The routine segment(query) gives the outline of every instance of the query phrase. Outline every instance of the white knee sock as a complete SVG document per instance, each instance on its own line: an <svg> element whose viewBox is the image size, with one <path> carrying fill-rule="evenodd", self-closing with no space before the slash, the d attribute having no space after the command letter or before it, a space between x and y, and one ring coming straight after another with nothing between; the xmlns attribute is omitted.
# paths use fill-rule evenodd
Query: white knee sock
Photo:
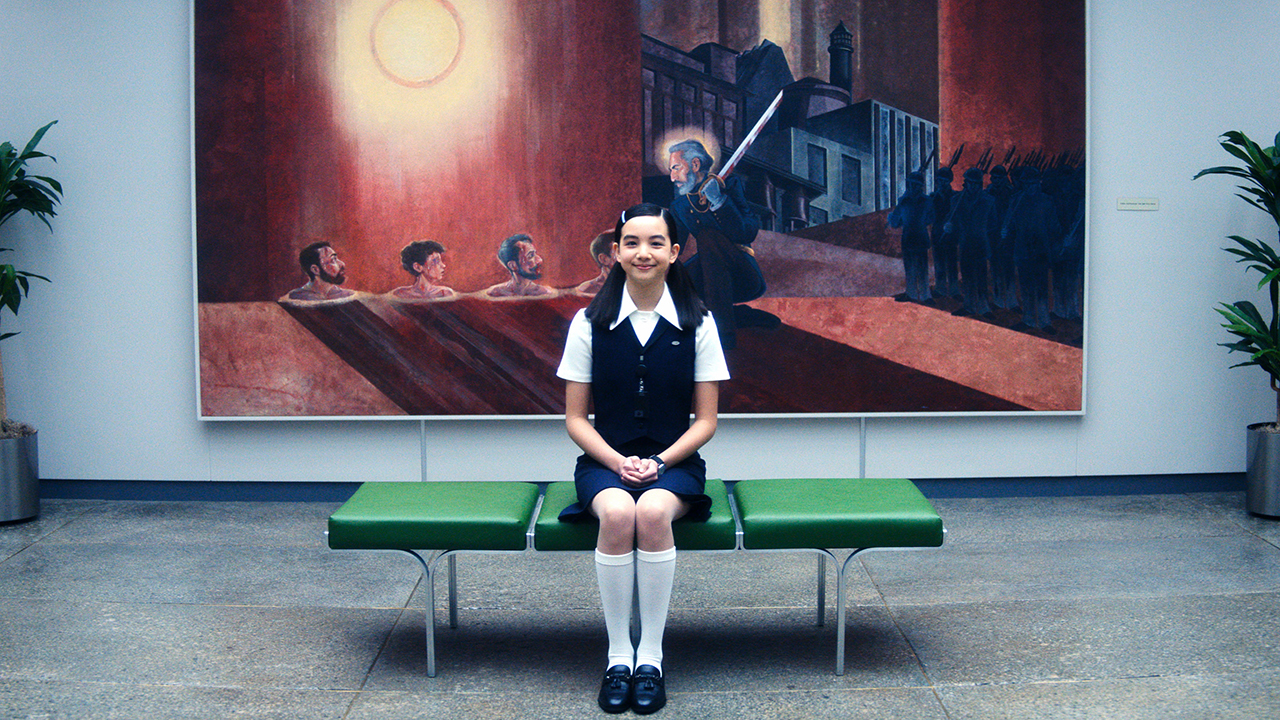
<svg viewBox="0 0 1280 720"><path fill-rule="evenodd" d="M636 666L650 664L661 670L663 657L662 644L673 585L676 562L676 548L656 552L636 551L637 561L636 571L641 625L641 636L636 652Z"/></svg>
<svg viewBox="0 0 1280 720"><path fill-rule="evenodd" d="M620 664L634 669L634 651L631 643L630 626L635 578L634 553L627 553L623 555L608 555L596 550L595 557L598 582L609 644L607 668Z"/></svg>

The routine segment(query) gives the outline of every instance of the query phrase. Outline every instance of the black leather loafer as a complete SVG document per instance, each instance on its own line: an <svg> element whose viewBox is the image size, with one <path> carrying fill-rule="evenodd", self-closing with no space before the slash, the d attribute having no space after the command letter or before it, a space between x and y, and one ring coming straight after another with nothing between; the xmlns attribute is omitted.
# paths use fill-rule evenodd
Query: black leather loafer
<svg viewBox="0 0 1280 720"><path fill-rule="evenodd" d="M622 713L631 707L632 672L627 665L616 665L609 668L604 676L598 698L598 702L601 709L609 713Z"/></svg>
<svg viewBox="0 0 1280 720"><path fill-rule="evenodd" d="M649 714L659 710L666 704L666 697L664 679L660 671L654 666L645 664L638 667L632 676L632 694L631 707L638 714Z"/></svg>

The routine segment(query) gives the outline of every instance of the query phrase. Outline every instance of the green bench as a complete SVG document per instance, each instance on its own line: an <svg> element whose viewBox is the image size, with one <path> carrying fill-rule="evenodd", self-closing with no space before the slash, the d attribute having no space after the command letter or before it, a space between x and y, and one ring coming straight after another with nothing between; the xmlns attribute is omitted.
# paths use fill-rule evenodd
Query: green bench
<svg viewBox="0 0 1280 720"><path fill-rule="evenodd" d="M434 582L441 560L449 560L449 625L457 628L456 557L463 553L496 553L590 551L596 546L596 523L560 523L558 512L576 499L573 482L367 482L329 518L328 543L333 550L384 550L408 553L423 566L426 595L426 639L429 677L436 676ZM824 624L826 559L838 570L836 675L844 673L847 568L858 553L872 549L939 547L945 532L940 517L911 481L898 479L767 479L726 482L708 479L706 491L713 499L711 518L703 523L677 521L672 528L680 551L717 552L811 552L819 554L818 589L818 625ZM842 563L832 549L852 549ZM424 550L435 551L429 560L420 552Z"/></svg>

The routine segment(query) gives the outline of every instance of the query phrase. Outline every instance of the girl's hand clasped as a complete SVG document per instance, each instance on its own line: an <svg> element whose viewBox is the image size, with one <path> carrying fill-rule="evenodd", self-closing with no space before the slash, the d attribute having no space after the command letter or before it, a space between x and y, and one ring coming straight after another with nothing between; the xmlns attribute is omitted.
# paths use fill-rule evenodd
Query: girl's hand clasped
<svg viewBox="0 0 1280 720"><path fill-rule="evenodd" d="M623 460L619 469L619 475L624 483L637 487L651 483L657 479L657 465L651 458L641 458L632 456Z"/></svg>

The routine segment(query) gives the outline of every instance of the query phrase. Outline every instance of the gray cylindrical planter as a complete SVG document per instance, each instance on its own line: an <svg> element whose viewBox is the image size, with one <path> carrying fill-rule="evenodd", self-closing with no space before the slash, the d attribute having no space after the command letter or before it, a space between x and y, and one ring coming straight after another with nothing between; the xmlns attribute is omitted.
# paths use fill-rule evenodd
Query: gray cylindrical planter
<svg viewBox="0 0 1280 720"><path fill-rule="evenodd" d="M1280 432L1267 432L1260 429L1272 423L1261 423L1248 426L1247 433L1246 476L1247 481L1246 496L1246 506L1248 511L1255 514L1280 518Z"/></svg>
<svg viewBox="0 0 1280 720"><path fill-rule="evenodd" d="M38 432L25 437L0 439L0 522L12 522L31 519L37 516L39 511L38 450Z"/></svg>

